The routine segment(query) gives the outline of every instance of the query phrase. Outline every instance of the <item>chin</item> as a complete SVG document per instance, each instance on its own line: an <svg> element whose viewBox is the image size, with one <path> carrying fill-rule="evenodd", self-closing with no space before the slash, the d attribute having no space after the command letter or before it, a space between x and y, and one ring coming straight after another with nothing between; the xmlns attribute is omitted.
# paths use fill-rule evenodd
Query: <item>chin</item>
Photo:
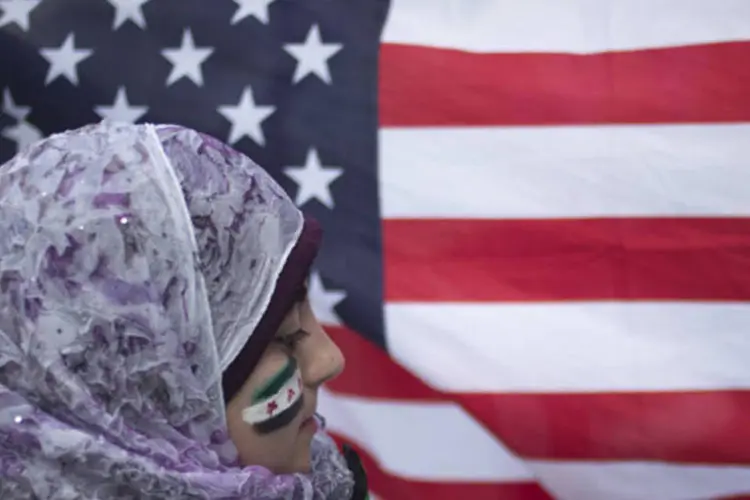
<svg viewBox="0 0 750 500"><path fill-rule="evenodd" d="M295 473L308 474L312 472L312 470L311 463L307 462L309 463L304 466L301 466L297 467L290 471L290 473Z"/></svg>
<svg viewBox="0 0 750 500"><path fill-rule="evenodd" d="M293 452L287 455L286 459L281 462L277 462L278 465L274 467L269 467L269 469L278 474L309 473L312 469L311 443L309 442L298 442L296 447Z"/></svg>
<svg viewBox="0 0 750 500"><path fill-rule="evenodd" d="M311 472L312 468L312 462L311 457L309 452L301 456L295 461L294 466L294 472L303 473L307 473Z"/></svg>
<svg viewBox="0 0 750 500"><path fill-rule="evenodd" d="M292 461L293 462L286 466L280 467L271 467L270 470L277 474L288 474L301 473L306 474L311 472L312 468L312 462L309 456L307 457L301 457Z"/></svg>

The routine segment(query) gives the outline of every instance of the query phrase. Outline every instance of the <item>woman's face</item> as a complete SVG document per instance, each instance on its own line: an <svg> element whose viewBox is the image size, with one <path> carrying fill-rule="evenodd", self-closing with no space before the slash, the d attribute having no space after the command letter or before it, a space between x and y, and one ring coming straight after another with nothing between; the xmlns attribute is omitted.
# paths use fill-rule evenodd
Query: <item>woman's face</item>
<svg viewBox="0 0 750 500"><path fill-rule="evenodd" d="M229 434L239 452L241 462L245 465L261 465L277 473L306 472L310 470L311 458L311 442L317 427L313 416L316 412L318 388L325 382L338 375L344 367L343 355L318 322L306 298L290 310L257 366L240 390L227 406L227 421ZM301 386L302 398L275 421L255 425L248 422L248 413L260 407L265 409L264 401L268 401L268 389L280 388L284 394L290 393L290 402L295 388ZM278 400L282 411L284 401ZM296 375L288 378L293 371Z"/></svg>

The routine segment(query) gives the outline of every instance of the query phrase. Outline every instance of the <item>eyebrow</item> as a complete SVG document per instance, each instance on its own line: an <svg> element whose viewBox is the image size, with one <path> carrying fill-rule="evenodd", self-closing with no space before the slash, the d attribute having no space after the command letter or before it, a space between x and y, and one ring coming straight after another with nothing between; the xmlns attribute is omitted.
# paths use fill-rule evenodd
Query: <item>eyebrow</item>
<svg viewBox="0 0 750 500"><path fill-rule="evenodd" d="M297 364L296 359L292 357L288 357L287 362L281 369L268 379L259 387L253 393L251 402L254 403L271 397L275 395L294 374L297 368Z"/></svg>

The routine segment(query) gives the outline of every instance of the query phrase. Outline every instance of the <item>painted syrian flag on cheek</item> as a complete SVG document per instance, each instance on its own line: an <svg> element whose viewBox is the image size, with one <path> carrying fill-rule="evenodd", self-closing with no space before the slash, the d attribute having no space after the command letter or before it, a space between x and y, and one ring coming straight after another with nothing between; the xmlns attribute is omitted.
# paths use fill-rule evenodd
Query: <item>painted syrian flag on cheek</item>
<svg viewBox="0 0 750 500"><path fill-rule="evenodd" d="M290 410L302 397L302 380L300 370L297 368L294 372L292 377L287 380L279 389L276 393L265 399L254 403L249 407L244 409L242 415L245 422L252 425L267 421Z"/></svg>

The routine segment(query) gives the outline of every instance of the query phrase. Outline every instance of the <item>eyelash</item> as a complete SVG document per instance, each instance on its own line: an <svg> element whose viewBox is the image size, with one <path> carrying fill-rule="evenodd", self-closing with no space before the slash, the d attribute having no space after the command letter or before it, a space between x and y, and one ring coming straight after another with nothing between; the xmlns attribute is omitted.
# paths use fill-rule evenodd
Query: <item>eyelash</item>
<svg viewBox="0 0 750 500"><path fill-rule="evenodd" d="M297 344L310 334L302 328L292 333L276 338L275 340L291 352L294 352Z"/></svg>

